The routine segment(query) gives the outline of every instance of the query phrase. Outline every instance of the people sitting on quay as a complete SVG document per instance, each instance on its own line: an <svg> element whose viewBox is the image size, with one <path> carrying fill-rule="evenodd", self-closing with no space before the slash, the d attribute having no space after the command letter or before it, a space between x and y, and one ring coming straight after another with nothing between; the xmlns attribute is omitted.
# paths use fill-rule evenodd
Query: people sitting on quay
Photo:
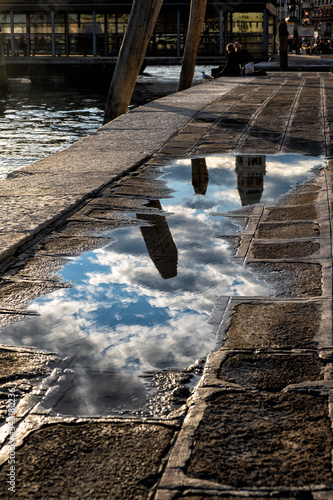
<svg viewBox="0 0 333 500"><path fill-rule="evenodd" d="M255 70L254 65L255 59L253 55L247 50L243 48L239 42L235 42L235 44L229 43L226 48L227 52L227 57L225 66L221 66L218 68L213 68L211 72L212 76L215 78L226 76L239 76L243 75L250 76L263 76L268 75L264 69Z"/></svg>

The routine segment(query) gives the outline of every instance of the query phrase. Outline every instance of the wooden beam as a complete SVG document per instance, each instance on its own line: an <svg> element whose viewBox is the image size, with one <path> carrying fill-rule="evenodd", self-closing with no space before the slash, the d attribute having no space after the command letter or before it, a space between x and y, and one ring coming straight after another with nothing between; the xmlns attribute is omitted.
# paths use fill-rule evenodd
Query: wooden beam
<svg viewBox="0 0 333 500"><path fill-rule="evenodd" d="M190 15L188 30L187 34L182 62L182 67L178 87L178 91L184 90L191 87L194 74L195 67L198 50L202 31L202 27L205 15L207 0L191 0Z"/></svg>
<svg viewBox="0 0 333 500"><path fill-rule="evenodd" d="M157 20L163 0L134 0L129 21L120 51L110 87L104 115L104 124L121 115L127 112L138 75L142 66L149 41Z"/></svg>

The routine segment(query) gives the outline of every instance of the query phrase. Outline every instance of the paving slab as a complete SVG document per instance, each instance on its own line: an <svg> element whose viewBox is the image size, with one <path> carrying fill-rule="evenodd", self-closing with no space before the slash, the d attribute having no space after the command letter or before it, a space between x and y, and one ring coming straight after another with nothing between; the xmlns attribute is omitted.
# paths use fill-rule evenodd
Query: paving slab
<svg viewBox="0 0 333 500"><path fill-rule="evenodd" d="M95 422L93 423L48 425L27 437L23 445L16 450L16 488L20 498L64 498L110 498L120 500L127 498L146 499L150 490L156 482L162 462L171 445L176 429L164 425L137 423L117 423L111 424ZM4 489L10 469L7 463L0 472L1 498L12 498L13 493Z"/></svg>
<svg viewBox="0 0 333 500"><path fill-rule="evenodd" d="M209 399L202 419L194 436L195 444L187 470L188 477L209 480L234 487L298 487L311 484L333 484L331 458L332 438L327 397L296 394L239 393L221 392L215 394Z"/></svg>

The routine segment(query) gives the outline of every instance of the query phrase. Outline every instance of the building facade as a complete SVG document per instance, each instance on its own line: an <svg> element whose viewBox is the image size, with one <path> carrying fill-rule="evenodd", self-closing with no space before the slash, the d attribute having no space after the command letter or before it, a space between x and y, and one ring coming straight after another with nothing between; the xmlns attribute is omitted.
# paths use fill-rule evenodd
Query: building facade
<svg viewBox="0 0 333 500"><path fill-rule="evenodd" d="M333 0L307 0L302 5L303 13L302 11L303 23L305 25L309 25L313 26L315 33L316 31L321 39L332 39L333 6Z"/></svg>
<svg viewBox="0 0 333 500"><path fill-rule="evenodd" d="M331 42L332 38L333 8L333 0L297 0L296 3L295 15L298 21L299 31L299 37L310 40L319 39L323 41ZM288 19L290 14L288 7L290 0L278 0L277 3L278 19Z"/></svg>
<svg viewBox="0 0 333 500"><path fill-rule="evenodd" d="M24 56L100 56L104 57L117 56L127 25L133 0L117 0L117 2L102 0L51 0L47 2L9 0L0 0L0 17L1 37L7 57ZM223 2L208 0L205 19L199 52L199 56L216 56L225 54L225 45L237 39L249 50L258 56L273 54L275 50L277 13L275 0L271 2L262 1L252 2L248 0ZM160 15L150 42L147 55L165 57L181 57L185 41L189 14L190 0L173 1L164 0Z"/></svg>

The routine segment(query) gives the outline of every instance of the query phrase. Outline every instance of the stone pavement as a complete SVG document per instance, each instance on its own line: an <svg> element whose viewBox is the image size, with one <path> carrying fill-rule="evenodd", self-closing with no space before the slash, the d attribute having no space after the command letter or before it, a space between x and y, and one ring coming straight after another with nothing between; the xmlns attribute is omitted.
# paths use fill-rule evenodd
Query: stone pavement
<svg viewBox="0 0 333 500"><path fill-rule="evenodd" d="M332 337L332 257L331 222L333 161L328 160L314 180L297 187L277 206L254 206L226 215L243 220L245 229L235 237L234 258L276 281L277 297L224 297L212 320L218 340L217 349L209 355L202 378L193 395L188 399L186 413L156 419L76 418L53 416L48 398L66 374L55 354L7 346L0 349L1 399L0 414L3 424L0 429L1 449L0 498L11 498L7 482L13 450L10 446L11 422L7 420L10 388L16 394L15 491L19 498L47 498L174 499L289 498L325 500L333 498L332 437L333 342ZM20 264L39 239L47 238L48 258L62 258L51 232L65 228L71 235L68 248L77 242L76 252L86 248L87 240L75 228L78 221L87 221L87 213L102 208L97 193L109 192L104 209L110 211L110 188L128 173L159 165L166 159L187 155L200 157L231 152L255 154L293 153L332 158L333 96L333 76L329 73L271 73L266 78L221 79L151 103L123 116L65 150L13 174L1 183L0 210L2 279L0 283L0 325L26 315L24 305L30 298L60 286L47 278L35 282L34 273L41 261L32 260L24 269Z"/></svg>

